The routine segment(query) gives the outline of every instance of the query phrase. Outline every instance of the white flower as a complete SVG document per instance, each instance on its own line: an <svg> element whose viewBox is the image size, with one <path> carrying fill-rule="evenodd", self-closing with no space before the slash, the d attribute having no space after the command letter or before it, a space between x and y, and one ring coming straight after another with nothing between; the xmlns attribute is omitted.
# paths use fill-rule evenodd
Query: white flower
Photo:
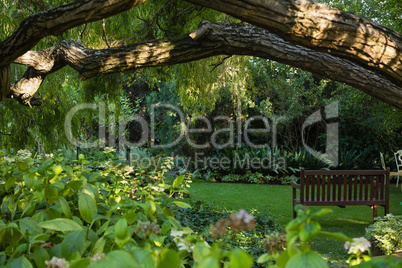
<svg viewBox="0 0 402 268"><path fill-rule="evenodd" d="M365 238L363 237L359 237L361 238L353 238L353 241L351 242L346 242L344 246L346 250L349 249L348 252L348 254L356 254L359 252L364 253L362 252L368 251L368 250L371 246L370 242Z"/></svg>
<svg viewBox="0 0 402 268"><path fill-rule="evenodd" d="M123 168L123 169L126 174L129 174L133 172L134 170L134 168L130 166L129 167L128 165Z"/></svg>
<svg viewBox="0 0 402 268"><path fill-rule="evenodd" d="M151 189L158 192L162 192L165 190L163 188L156 186L152 186Z"/></svg>
<svg viewBox="0 0 402 268"><path fill-rule="evenodd" d="M59 267L61 268L65 267L69 267L70 265L68 261L67 261L63 258L58 258L54 256L50 261L48 260L45 261L46 267L49 268L55 268Z"/></svg>
<svg viewBox="0 0 402 268"><path fill-rule="evenodd" d="M12 163L16 160L13 158L9 158L11 157L4 156L3 160L8 163Z"/></svg>
<svg viewBox="0 0 402 268"><path fill-rule="evenodd" d="M184 233L183 231L178 231L172 230L171 232L171 236L174 237L182 237Z"/></svg>
<svg viewBox="0 0 402 268"><path fill-rule="evenodd" d="M194 248L194 244L193 246L190 242L183 240L185 239L181 239L179 240L181 241L177 242L177 246L179 250L180 251L184 250L188 251L192 251Z"/></svg>
<svg viewBox="0 0 402 268"><path fill-rule="evenodd" d="M109 153L113 153L117 150L112 147L105 147L103 152L107 154Z"/></svg>
<svg viewBox="0 0 402 268"><path fill-rule="evenodd" d="M244 210L242 209L240 209L238 213L235 215L236 219L241 220L245 223L247 224L251 222L253 219L254 221L254 216L253 216L249 214Z"/></svg>
<svg viewBox="0 0 402 268"><path fill-rule="evenodd" d="M25 149L23 150L21 150L17 151L16 158L17 160L22 162L26 160L32 156L32 154L29 150Z"/></svg>
<svg viewBox="0 0 402 268"><path fill-rule="evenodd" d="M97 261L100 260L105 259L106 257L105 253L100 253L102 254L96 253L90 260L91 265L92 263Z"/></svg>

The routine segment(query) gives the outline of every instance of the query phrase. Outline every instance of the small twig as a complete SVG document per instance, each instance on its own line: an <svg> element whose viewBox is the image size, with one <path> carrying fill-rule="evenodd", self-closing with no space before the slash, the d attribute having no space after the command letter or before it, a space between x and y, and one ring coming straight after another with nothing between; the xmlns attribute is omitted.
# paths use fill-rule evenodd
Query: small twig
<svg viewBox="0 0 402 268"><path fill-rule="evenodd" d="M0 131L1 136L2 135L11 136L11 133L4 133Z"/></svg>
<svg viewBox="0 0 402 268"><path fill-rule="evenodd" d="M103 19L102 27L103 29L103 39L105 42L108 48L110 48L110 46L107 39L105 24L105 19Z"/></svg>
<svg viewBox="0 0 402 268"><path fill-rule="evenodd" d="M174 16L177 18L182 15L190 14L191 13L195 10L199 8L198 6L193 6L189 7L181 11Z"/></svg>
<svg viewBox="0 0 402 268"><path fill-rule="evenodd" d="M220 62L213 64L209 65L214 67L213 68L210 72L212 72L219 66L223 64L225 60L231 57L233 55L228 55L230 56L227 56L220 61Z"/></svg>
<svg viewBox="0 0 402 268"><path fill-rule="evenodd" d="M88 23L87 25L86 23L83 30L80 34L80 40L84 39L83 38L83 36L87 28Z"/></svg>
<svg viewBox="0 0 402 268"><path fill-rule="evenodd" d="M152 26L156 21L157 26L163 31L165 32L167 31L161 28L163 27L160 27L158 20L159 15L164 11L177 0L172 0L165 3L162 8L159 9L155 14L151 21L146 20L142 19L137 16L140 20L144 21L146 25L141 29L141 31L148 27L147 33L141 37L143 39L149 35L151 31L152 27Z"/></svg>
<svg viewBox="0 0 402 268"><path fill-rule="evenodd" d="M155 21L156 25L164 32L166 33L168 31L165 29L161 27L163 26L160 25L158 17L157 17Z"/></svg>
<svg viewBox="0 0 402 268"><path fill-rule="evenodd" d="M26 4L20 0L18 1L19 5L23 6L24 8L28 10L33 14L35 14L35 12L31 9Z"/></svg>

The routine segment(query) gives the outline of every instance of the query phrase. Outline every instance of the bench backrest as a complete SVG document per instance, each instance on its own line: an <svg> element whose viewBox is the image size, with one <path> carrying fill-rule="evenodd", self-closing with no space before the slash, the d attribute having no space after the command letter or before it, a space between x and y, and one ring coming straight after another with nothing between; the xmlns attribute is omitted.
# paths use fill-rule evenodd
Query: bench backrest
<svg viewBox="0 0 402 268"><path fill-rule="evenodd" d="M300 199L301 203L309 202L310 204L326 202L333 202L349 204L356 202L360 204L371 204L375 201L386 201L389 197L389 175L390 169L388 168L385 170L308 170L301 169L300 178Z"/></svg>

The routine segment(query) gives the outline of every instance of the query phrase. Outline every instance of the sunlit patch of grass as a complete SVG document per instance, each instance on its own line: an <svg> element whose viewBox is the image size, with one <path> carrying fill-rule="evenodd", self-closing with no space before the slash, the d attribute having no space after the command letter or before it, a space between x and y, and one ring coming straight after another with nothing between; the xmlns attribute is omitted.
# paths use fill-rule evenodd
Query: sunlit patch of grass
<svg viewBox="0 0 402 268"><path fill-rule="evenodd" d="M242 208L248 210L254 208L265 213L271 213L284 230L286 225L292 218L292 190L291 186L283 185L263 185L247 184L225 183L207 183L201 180L197 180L190 186L190 198L194 200L206 200L215 205L237 210ZM322 230L332 232L341 232L351 237L359 237L364 236L366 227L373 222L372 211L368 206L347 206L346 208L332 207L325 207L330 208L334 211L318 220L322 226ZM347 257L347 253L342 242L331 240L324 238L316 238L311 243L312 249L322 254L329 262L333 263L334 267L342 267L342 263ZM390 213L397 215L401 214L400 202L402 201L402 193L400 189L391 184L390 191ZM378 207L378 216L384 216L384 208ZM317 210L321 207L313 207L312 210Z"/></svg>

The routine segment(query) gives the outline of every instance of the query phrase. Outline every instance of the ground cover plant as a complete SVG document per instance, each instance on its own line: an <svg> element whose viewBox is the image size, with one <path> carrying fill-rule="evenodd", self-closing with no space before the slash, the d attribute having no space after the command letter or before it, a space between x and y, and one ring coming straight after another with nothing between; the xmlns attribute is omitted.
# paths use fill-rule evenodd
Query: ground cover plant
<svg viewBox="0 0 402 268"><path fill-rule="evenodd" d="M402 249L402 216L390 214L384 217L378 217L376 222L370 225L366 228L366 232L365 236L370 240L379 248L381 252L388 255L394 252L398 249Z"/></svg>
<svg viewBox="0 0 402 268"><path fill-rule="evenodd" d="M188 251L179 248L178 244L172 240L172 229L179 231L183 228L174 217L171 207L188 207L187 204L171 198L178 192L184 191L186 176L179 176L169 185L164 183L164 174L170 167L171 159L165 158L161 166L157 167L153 173L123 165L113 158L113 150L108 148L97 158L86 158L81 154L78 160L65 162L61 154L34 157L29 150L21 150L14 156L2 155L0 163L1 185L0 263L12 267L112 267L120 264L126 267L138 267L140 263L148 267L165 267L166 263L177 268ZM189 244L194 246L200 240L194 236Z"/></svg>
<svg viewBox="0 0 402 268"><path fill-rule="evenodd" d="M236 213L236 211L227 209L223 207L214 206L207 202L203 201L198 201L194 202L190 202L192 208L177 208L174 213L177 220L184 226L188 227L192 230L197 233L206 241L210 243L217 241L230 247L237 247L243 250L252 256L255 260L266 252L264 245L266 238L280 232L279 226L270 213L262 213L257 210L250 210L249 214L253 216L255 220L255 229L243 232L236 232L232 230L227 235L216 240L214 233L209 231L214 229L214 225L223 218L230 218L230 215Z"/></svg>
<svg viewBox="0 0 402 268"><path fill-rule="evenodd" d="M242 208L247 210L256 209L263 213L270 213L283 229L292 218L292 200L291 202L292 191L291 187L286 185L264 185L229 183L207 183L203 180L193 180L190 190L190 196L193 201L203 200L207 200L213 205L235 210ZM341 232L350 237L361 237L365 236L365 228L372 224L372 211L369 207L347 206L345 209L336 207L330 207L333 212L320 219L320 223L326 231L335 232ZM329 261L335 263L344 263L347 256L347 252L344 247L344 243L326 238L322 237L317 237L309 242L312 249L318 251ZM390 213L394 215L400 215L400 198L401 192L400 188L394 186L390 188ZM378 215L383 215L384 211L382 207L378 207ZM317 207L318 209L327 207Z"/></svg>
<svg viewBox="0 0 402 268"><path fill-rule="evenodd" d="M287 224L282 234L278 234L277 225L271 214L256 210L237 210L217 209L203 202L188 203L181 199L187 191L190 174L181 175L170 181L165 180L165 174L171 167L172 158L161 156L161 163L152 171L124 165L113 154L114 149L107 148L95 157L79 156L78 160L66 160L60 153L54 155L33 155L29 150L20 150L14 155L2 154L0 160L1 183L0 190L1 203L0 240L0 265L10 267L113 267L117 266L132 267L245 267L292 267L299 262L303 268L316 264L328 266L328 262L310 246L312 238L318 236L349 243L347 247L354 248L355 241L342 234L321 231L321 225L314 219L325 215L328 211L311 212L300 207L298 217ZM354 263L369 259L364 250L348 252L357 258Z"/></svg>

